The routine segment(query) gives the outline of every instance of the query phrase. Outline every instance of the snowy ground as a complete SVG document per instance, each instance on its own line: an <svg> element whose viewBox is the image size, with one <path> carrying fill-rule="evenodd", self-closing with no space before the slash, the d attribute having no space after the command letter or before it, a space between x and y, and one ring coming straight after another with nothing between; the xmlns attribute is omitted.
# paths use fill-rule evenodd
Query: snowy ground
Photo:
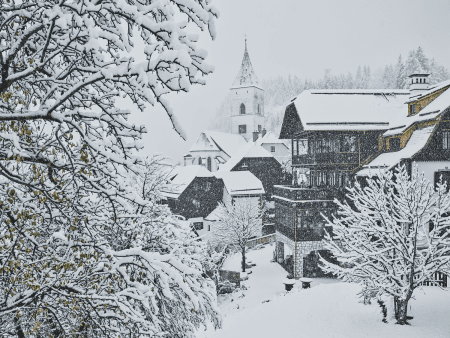
<svg viewBox="0 0 450 338"><path fill-rule="evenodd" d="M364 337L387 337L406 338L421 337L446 338L450 337L450 322L448 318L450 311L450 288L443 290L436 287L427 287L415 291L415 299L410 302L409 315L414 316L410 326L400 326L392 323L386 324L381 322L382 316L378 304L364 305L359 303L356 294L359 290L358 286L327 279L315 279L310 290L302 290L298 284L293 291L286 293L282 283L288 274L277 263L270 263L274 246L267 246L263 249L249 252L248 260L258 265L250 269L249 280L242 283L249 289L219 297L219 306L223 312L223 329L216 331L211 329L197 333L199 338L210 338L293 337L306 335L314 338L329 337L357 338ZM240 257L237 253L226 260L223 269L239 271Z"/></svg>

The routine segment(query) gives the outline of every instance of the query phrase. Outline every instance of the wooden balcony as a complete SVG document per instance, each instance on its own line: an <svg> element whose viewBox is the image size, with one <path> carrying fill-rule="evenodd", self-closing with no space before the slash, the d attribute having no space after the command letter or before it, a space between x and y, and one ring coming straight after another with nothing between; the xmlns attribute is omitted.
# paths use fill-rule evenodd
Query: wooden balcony
<svg viewBox="0 0 450 338"><path fill-rule="evenodd" d="M330 200L334 200L335 198L342 199L343 193L341 189L331 188L298 188L289 186L276 185L274 188L274 195L275 201L279 197L293 202L298 201L309 201Z"/></svg>
<svg viewBox="0 0 450 338"><path fill-rule="evenodd" d="M292 165L313 164L311 165L318 164L316 165L325 164L342 164L359 165L359 153L355 152L351 153L329 153L323 153L309 154L299 155L293 156L292 161Z"/></svg>

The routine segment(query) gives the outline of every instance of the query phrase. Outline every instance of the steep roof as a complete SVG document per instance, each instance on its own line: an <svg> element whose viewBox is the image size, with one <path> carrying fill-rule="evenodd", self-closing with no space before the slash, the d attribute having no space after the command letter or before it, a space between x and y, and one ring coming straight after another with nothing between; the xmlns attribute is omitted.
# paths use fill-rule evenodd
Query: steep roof
<svg viewBox="0 0 450 338"><path fill-rule="evenodd" d="M219 172L215 173L216 178L222 179L225 187L230 195L237 195L260 194L264 194L265 192L261 181L254 175L248 171L231 171L227 172Z"/></svg>
<svg viewBox="0 0 450 338"><path fill-rule="evenodd" d="M294 100L294 104L298 112L304 130L370 130L387 129L392 118L399 115L406 110L405 103L409 96L409 91L403 90L313 90L309 91L305 91Z"/></svg>
<svg viewBox="0 0 450 338"><path fill-rule="evenodd" d="M172 179L169 185L161 191L162 195L166 197L174 198L178 198L184 191L192 182L196 177L213 177L213 174L204 167L199 165L191 165L183 167L177 167L174 171L175 175Z"/></svg>
<svg viewBox="0 0 450 338"><path fill-rule="evenodd" d="M265 157L269 158L274 156L261 146L257 145L253 142L249 142L242 147L224 164L220 166L219 171L222 172L230 171L244 158L265 158Z"/></svg>
<svg viewBox="0 0 450 338"><path fill-rule="evenodd" d="M252 66L249 55L247 49L247 41L245 41L245 49L243 58L241 66L239 71L232 85L231 89L237 88L254 86L260 88L259 85L258 80Z"/></svg>
<svg viewBox="0 0 450 338"><path fill-rule="evenodd" d="M217 151L221 150L225 152L230 157L240 148L247 143L243 136L241 135L227 133L212 131L203 131L194 145L190 149L191 152L196 151L213 150Z"/></svg>
<svg viewBox="0 0 450 338"><path fill-rule="evenodd" d="M399 163L402 159L406 159L411 158L421 150L424 148L431 136L435 126L430 126L422 129L418 129L414 131L408 142L405 147L396 152L390 152L381 154L369 163L363 166L363 169L358 172L356 176L375 176L378 171L383 170L387 170L392 168Z"/></svg>
<svg viewBox="0 0 450 338"><path fill-rule="evenodd" d="M417 122L424 121L436 118L440 116L446 109L450 107L450 90L448 89L440 95L417 114L416 115L408 116L408 112L407 110L398 118L391 123L392 128L384 133L383 136L389 136L399 134L408 128L413 124Z"/></svg>
<svg viewBox="0 0 450 338"><path fill-rule="evenodd" d="M392 119L400 115L408 109L404 104L409 99L409 91L398 89L381 89L377 90L359 89L339 90L305 90L297 97L293 101L300 123L300 129L307 131L334 130L379 130L388 129ZM292 125L299 122L292 119L295 117L289 113L287 108L280 137L287 138L293 130Z"/></svg>

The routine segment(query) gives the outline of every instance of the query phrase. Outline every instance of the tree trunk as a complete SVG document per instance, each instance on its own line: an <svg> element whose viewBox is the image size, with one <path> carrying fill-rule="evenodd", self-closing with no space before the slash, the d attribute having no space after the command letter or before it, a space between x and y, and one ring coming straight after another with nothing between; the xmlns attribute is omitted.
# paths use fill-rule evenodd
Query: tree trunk
<svg viewBox="0 0 450 338"><path fill-rule="evenodd" d="M245 245L242 249L242 272L245 272L245 264L246 266L245 261Z"/></svg>
<svg viewBox="0 0 450 338"><path fill-rule="evenodd" d="M407 304L408 306L409 297L406 299L402 299L404 300L398 299L397 302L397 324L402 325L408 324L407 321Z"/></svg>

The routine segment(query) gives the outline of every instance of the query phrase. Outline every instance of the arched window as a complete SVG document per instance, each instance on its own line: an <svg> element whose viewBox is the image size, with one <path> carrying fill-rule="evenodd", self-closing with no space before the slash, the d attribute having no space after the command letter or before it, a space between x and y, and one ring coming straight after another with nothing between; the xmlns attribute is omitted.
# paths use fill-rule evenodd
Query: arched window
<svg viewBox="0 0 450 338"><path fill-rule="evenodd" d="M200 156L198 159L198 165L202 165L202 159Z"/></svg>
<svg viewBox="0 0 450 338"><path fill-rule="evenodd" d="M245 105L242 103L241 102L240 109L240 114L245 114Z"/></svg>
<svg viewBox="0 0 450 338"><path fill-rule="evenodd" d="M210 172L212 168L211 163L211 159L209 156L207 159L207 168Z"/></svg>
<svg viewBox="0 0 450 338"><path fill-rule="evenodd" d="M416 83L418 83L418 79L416 77Z"/></svg>

